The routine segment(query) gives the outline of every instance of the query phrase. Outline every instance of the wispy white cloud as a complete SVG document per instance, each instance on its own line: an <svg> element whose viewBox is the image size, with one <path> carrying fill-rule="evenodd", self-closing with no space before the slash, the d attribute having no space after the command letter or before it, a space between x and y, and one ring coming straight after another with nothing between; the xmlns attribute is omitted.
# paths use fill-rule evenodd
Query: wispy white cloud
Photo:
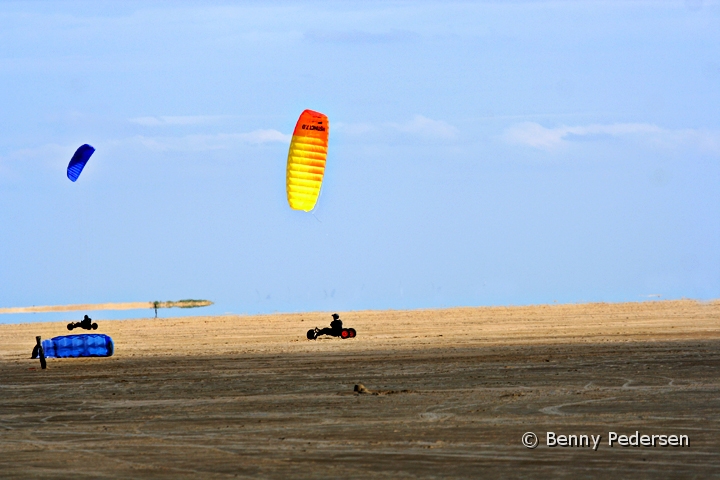
<svg viewBox="0 0 720 480"><path fill-rule="evenodd" d="M375 33L364 31L353 30L351 31L322 31L308 32L304 34L304 38L309 41L315 43L326 43L347 44L351 43L362 44L381 44L410 41L421 37L417 33L400 30L395 30L388 32Z"/></svg>
<svg viewBox="0 0 720 480"><path fill-rule="evenodd" d="M193 116L148 116L129 119L130 122L145 126L177 126L194 125L216 123L224 119L228 118L228 116L218 116L197 115Z"/></svg>
<svg viewBox="0 0 720 480"><path fill-rule="evenodd" d="M6 155L3 155L2 158L23 160L32 159L37 159L51 157L55 157L63 155L68 156L68 162L79 145L74 146L68 145L62 145L55 143L51 143L28 148L25 148L13 151Z"/></svg>
<svg viewBox="0 0 720 480"><path fill-rule="evenodd" d="M421 115L416 115L410 120L403 123L397 123L389 122L378 124L374 124L365 122L361 123L346 123L340 122L336 123L334 127L339 131L352 135L361 135L389 130L402 133L438 139L451 139L456 138L458 132L457 128L442 120L434 120Z"/></svg>
<svg viewBox="0 0 720 480"><path fill-rule="evenodd" d="M106 139L101 142L92 142L101 156L111 150L122 149L129 146L141 146L154 151L165 152L197 152L213 150L229 150L245 145L256 145L277 143L284 144L289 144L292 136L272 129L262 129L244 133L224 133L218 134L175 136L139 136L117 139ZM29 148L19 149L0 155L0 177L4 178L18 176L17 167L21 165L38 164L55 171L64 171L72 156L79 144L65 145L51 143Z"/></svg>
<svg viewBox="0 0 720 480"><path fill-rule="evenodd" d="M5 162L14 162L18 161L22 162L29 161L49 162L51 164L56 164L66 166L75 151L81 145L63 145L55 143L51 143L28 148L19 149L0 156L0 165ZM57 159L65 159L68 161L64 164L56 162Z"/></svg>
<svg viewBox="0 0 720 480"><path fill-rule="evenodd" d="M174 137L150 137L142 136L138 137L141 144L148 148L158 151L200 151L229 149L239 144L251 144L280 143L289 144L291 136L272 129L266 129L243 133L198 134Z"/></svg>
<svg viewBox="0 0 720 480"><path fill-rule="evenodd" d="M23 166L33 165L32 169L37 166L57 172L64 171L73 154L80 144L68 144L64 145L56 143L49 143L28 148L24 148L8 152L4 154L0 154L0 177L7 177L18 178L19 173Z"/></svg>
<svg viewBox="0 0 720 480"><path fill-rule="evenodd" d="M372 132L377 131L377 127L369 123L351 123L337 122L331 125L331 129L352 135L360 135Z"/></svg>
<svg viewBox="0 0 720 480"><path fill-rule="evenodd" d="M441 120L434 120L420 115L416 115L408 122L400 124L394 123L386 124L396 129L401 132L439 138L451 139L457 137L457 128Z"/></svg>
<svg viewBox="0 0 720 480"><path fill-rule="evenodd" d="M125 145L139 144L156 151L200 151L229 149L242 145L256 145L272 143L278 143L289 144L292 136L272 129L261 129L243 133L198 134L181 136L138 136L122 139L107 139L100 143L92 142L100 153L108 149L121 147ZM52 143L30 148L20 149L0 155L0 169L4 164L21 161L44 161L56 168L65 168L75 150L79 144L63 145Z"/></svg>
<svg viewBox="0 0 720 480"><path fill-rule="evenodd" d="M291 134L285 134L273 129L261 129L246 133L235 134L241 140L248 143L263 143L276 142L289 144L291 139Z"/></svg>
<svg viewBox="0 0 720 480"><path fill-rule="evenodd" d="M720 153L720 132L707 130L689 129L665 129L653 124L636 123L592 124L584 126L561 126L553 128L547 128L535 122L523 122L507 129L504 134L504 139L511 143L527 145L531 147L551 151L566 145L574 139L600 137L642 137L651 143L663 146L677 146L685 144L693 145L704 151L715 153Z"/></svg>

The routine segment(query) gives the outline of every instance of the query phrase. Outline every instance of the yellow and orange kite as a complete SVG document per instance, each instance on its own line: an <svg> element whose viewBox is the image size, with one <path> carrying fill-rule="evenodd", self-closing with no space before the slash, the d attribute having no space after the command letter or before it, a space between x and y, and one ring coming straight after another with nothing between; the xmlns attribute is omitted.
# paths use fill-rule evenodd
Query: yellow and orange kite
<svg viewBox="0 0 720 480"><path fill-rule="evenodd" d="M293 133L288 155L286 177L286 187L289 206L293 209L305 211L311 211L315 206L319 196L324 174L327 154L329 131L329 122L327 116L321 113L310 110L304 110L300 116Z"/></svg>

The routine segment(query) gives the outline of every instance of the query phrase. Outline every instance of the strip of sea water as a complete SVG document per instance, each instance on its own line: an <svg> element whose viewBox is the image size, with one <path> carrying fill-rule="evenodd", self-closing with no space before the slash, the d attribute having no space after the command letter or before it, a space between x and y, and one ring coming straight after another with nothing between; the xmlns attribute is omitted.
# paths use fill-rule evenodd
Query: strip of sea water
<svg viewBox="0 0 720 480"><path fill-rule="evenodd" d="M11 324L53 322L74 322L81 321L86 313L94 322L112 320L139 319L155 319L155 310L151 308L145 309L115 310L98 310L51 312L24 313L4 314L0 315L0 324ZM206 307L192 308L161 308L157 310L157 318L224 315L234 313L223 310L224 307L215 304Z"/></svg>

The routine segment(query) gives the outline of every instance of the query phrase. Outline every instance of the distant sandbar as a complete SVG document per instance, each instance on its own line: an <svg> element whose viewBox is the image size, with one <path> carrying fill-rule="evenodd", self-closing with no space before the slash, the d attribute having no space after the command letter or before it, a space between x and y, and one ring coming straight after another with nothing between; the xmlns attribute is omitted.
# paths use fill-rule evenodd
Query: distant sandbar
<svg viewBox="0 0 720 480"><path fill-rule="evenodd" d="M178 300L180 301L154 302L137 302L115 303L83 304L48 306L15 307L5 308L0 308L0 314L38 313L45 312L87 311L98 310L121 310L142 309L165 308L177 307L184 308L190 308L208 306L214 303L207 300Z"/></svg>

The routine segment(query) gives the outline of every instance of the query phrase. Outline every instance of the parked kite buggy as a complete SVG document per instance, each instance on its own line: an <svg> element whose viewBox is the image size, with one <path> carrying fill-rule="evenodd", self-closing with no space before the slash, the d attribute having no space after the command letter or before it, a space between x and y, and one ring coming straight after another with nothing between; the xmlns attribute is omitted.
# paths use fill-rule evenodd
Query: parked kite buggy
<svg viewBox="0 0 720 480"><path fill-rule="evenodd" d="M91 319L86 315L85 315L83 320L79 322L72 322L67 325L67 329L71 331L75 328L81 328L87 330L97 330L98 326L98 323L93 323Z"/></svg>
<svg viewBox="0 0 720 480"><path fill-rule="evenodd" d="M87 330L97 330L98 326L98 324L96 323L92 323L89 329L81 324L83 322L72 322L67 325L67 329L71 331L75 328L83 328Z"/></svg>
<svg viewBox="0 0 720 480"><path fill-rule="evenodd" d="M339 337L343 339L354 338L356 335L356 330L352 328L344 328L338 331L328 331L329 329L318 329L317 327L307 331L307 339L311 340L315 340L318 336L323 335L327 335L335 337Z"/></svg>

